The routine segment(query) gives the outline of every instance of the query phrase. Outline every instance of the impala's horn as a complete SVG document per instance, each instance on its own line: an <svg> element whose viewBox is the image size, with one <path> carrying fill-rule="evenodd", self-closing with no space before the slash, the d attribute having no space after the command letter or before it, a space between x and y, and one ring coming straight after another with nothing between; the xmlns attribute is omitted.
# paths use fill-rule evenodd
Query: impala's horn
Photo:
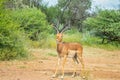
<svg viewBox="0 0 120 80"><path fill-rule="evenodd" d="M57 24L53 24L53 26L57 32L58 34L60 32L58 27L59 25L59 21L57 21Z"/></svg>
<svg viewBox="0 0 120 80"><path fill-rule="evenodd" d="M70 29L70 21L68 21L63 27L60 32L62 33L65 32L65 31Z"/></svg>

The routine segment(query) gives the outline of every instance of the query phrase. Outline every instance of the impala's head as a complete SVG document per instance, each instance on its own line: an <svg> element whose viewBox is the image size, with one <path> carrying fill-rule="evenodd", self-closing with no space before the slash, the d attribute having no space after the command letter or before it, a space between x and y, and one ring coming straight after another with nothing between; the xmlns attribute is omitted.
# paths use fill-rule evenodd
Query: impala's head
<svg viewBox="0 0 120 80"><path fill-rule="evenodd" d="M62 26L61 24L62 28L63 29L59 30L59 23L56 24L58 25L54 25L54 27L57 33L56 36L56 41L58 42L62 42L63 32L69 29L70 27L68 27L68 25L70 26L70 23L68 24L66 24Z"/></svg>
<svg viewBox="0 0 120 80"><path fill-rule="evenodd" d="M56 41L58 42L62 42L62 40L63 34L61 33L57 33L56 36Z"/></svg>

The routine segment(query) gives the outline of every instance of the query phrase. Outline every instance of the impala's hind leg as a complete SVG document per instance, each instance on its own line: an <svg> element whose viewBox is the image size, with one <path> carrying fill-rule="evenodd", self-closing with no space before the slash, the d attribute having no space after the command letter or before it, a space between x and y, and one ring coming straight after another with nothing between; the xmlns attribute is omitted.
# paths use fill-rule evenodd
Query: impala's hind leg
<svg viewBox="0 0 120 80"><path fill-rule="evenodd" d="M72 76L73 77L75 77L76 73L76 69L77 65L76 66L77 62L75 57L73 57L73 58L74 70Z"/></svg>
<svg viewBox="0 0 120 80"><path fill-rule="evenodd" d="M84 78L85 78L84 73L84 62L82 56L82 51L80 51L80 53L79 51L77 55L80 62L81 62L82 68L81 72L83 77Z"/></svg>
<svg viewBox="0 0 120 80"><path fill-rule="evenodd" d="M82 70L84 70L84 62L82 56L78 56L79 61L80 61L82 66Z"/></svg>

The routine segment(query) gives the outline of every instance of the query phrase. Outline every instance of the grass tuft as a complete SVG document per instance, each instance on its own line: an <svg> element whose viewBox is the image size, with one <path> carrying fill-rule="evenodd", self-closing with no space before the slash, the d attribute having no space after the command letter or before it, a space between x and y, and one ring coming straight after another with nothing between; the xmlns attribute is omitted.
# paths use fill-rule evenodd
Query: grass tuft
<svg viewBox="0 0 120 80"><path fill-rule="evenodd" d="M97 47L109 50L120 50L120 44L112 43L106 44L102 44L101 41L102 39L93 35L90 34L90 32L81 33L76 30L72 30L65 32L63 35L63 42L77 42L85 46L96 47ZM49 35L48 35L46 39L43 39L39 41L35 42L33 42L32 46L35 48L39 48L37 47L44 48L56 48L56 45L55 34L51 34Z"/></svg>

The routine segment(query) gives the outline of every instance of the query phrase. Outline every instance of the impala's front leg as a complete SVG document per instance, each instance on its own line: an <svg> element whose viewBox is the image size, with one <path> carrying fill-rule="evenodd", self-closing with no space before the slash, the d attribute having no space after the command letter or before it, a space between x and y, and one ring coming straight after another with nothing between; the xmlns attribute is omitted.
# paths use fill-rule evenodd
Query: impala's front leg
<svg viewBox="0 0 120 80"><path fill-rule="evenodd" d="M64 77L64 67L67 57L67 55L65 55L63 59L62 68L62 74L61 78L63 79Z"/></svg>
<svg viewBox="0 0 120 80"><path fill-rule="evenodd" d="M53 76L52 75L53 78L56 77L58 70L60 63L61 59L62 58L58 57L58 60L55 72Z"/></svg>

